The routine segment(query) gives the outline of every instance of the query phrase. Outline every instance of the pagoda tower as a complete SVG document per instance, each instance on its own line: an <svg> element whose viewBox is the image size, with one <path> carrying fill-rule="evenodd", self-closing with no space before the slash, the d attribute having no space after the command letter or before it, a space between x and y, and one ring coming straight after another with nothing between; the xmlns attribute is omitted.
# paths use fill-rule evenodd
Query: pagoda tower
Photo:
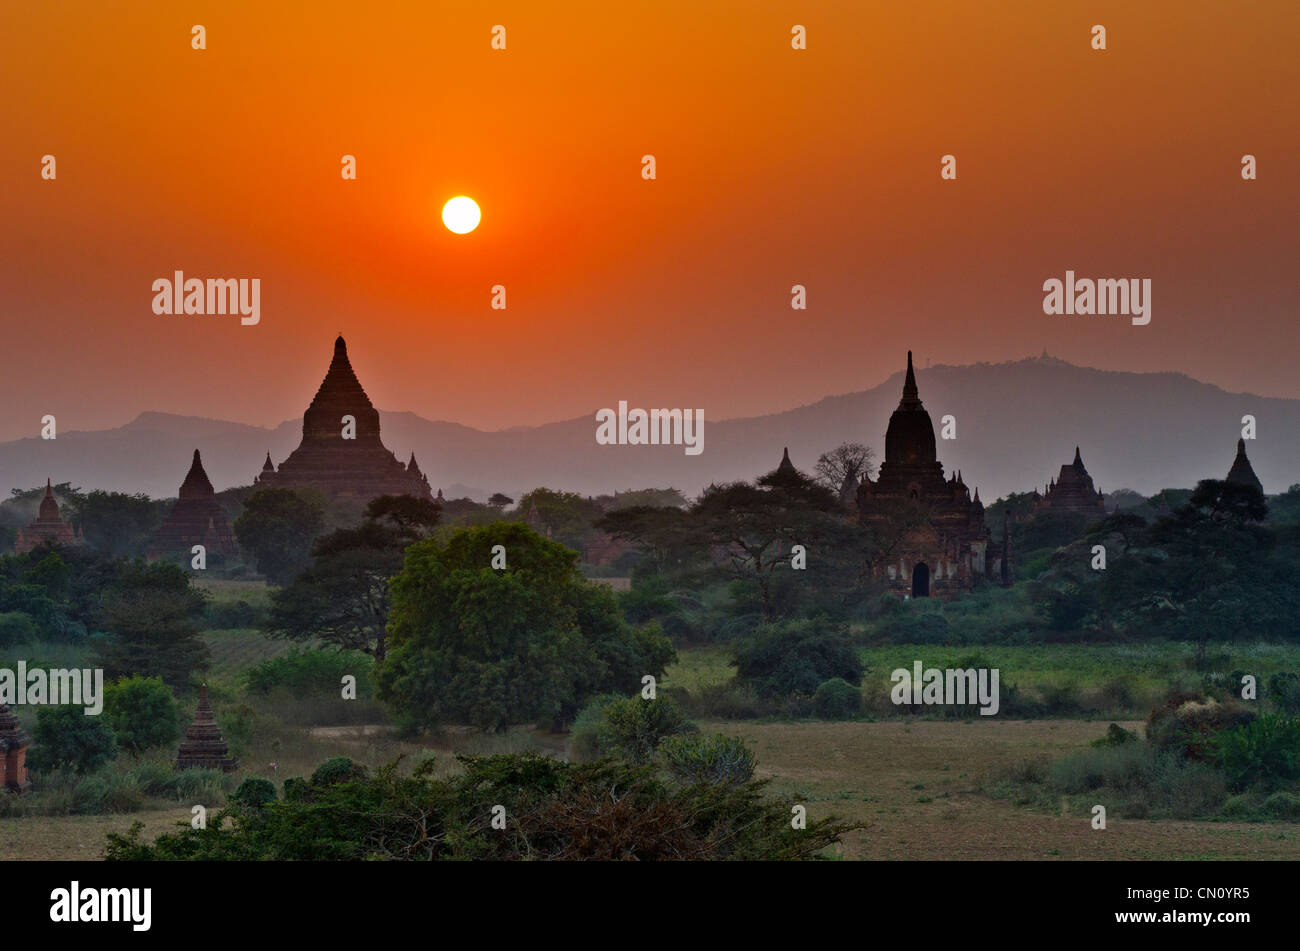
<svg viewBox="0 0 1300 951"><path fill-rule="evenodd" d="M20 728L17 718L4 703L0 703L0 790L15 792L22 792L30 788L25 759L27 749L30 744L30 737Z"/></svg>
<svg viewBox="0 0 1300 951"><path fill-rule="evenodd" d="M1035 498L1034 509L1081 513L1102 518L1106 513L1103 494L1096 488L1082 461L1080 450L1077 445L1073 463L1062 465L1056 479L1049 484L1044 495Z"/></svg>
<svg viewBox="0 0 1300 951"><path fill-rule="evenodd" d="M931 418L921 402L909 350L902 398L890 418L885 438L885 457L876 480L864 478L856 489L857 516L862 525L884 539L895 534L893 527L902 517L921 524L905 534L871 569L890 592L904 598L935 596L951 600L972 589L977 579L999 581L1004 560L989 556L989 535L982 503L973 499L960 471L945 479L943 464L937 459L935 435Z"/></svg>
<svg viewBox="0 0 1300 951"><path fill-rule="evenodd" d="M28 525L26 529L19 529L14 545L15 554L27 553L44 544L57 545L76 545L82 542L82 536L61 518L58 504L53 494L50 480L47 478L47 488L40 505L37 519Z"/></svg>
<svg viewBox="0 0 1300 951"><path fill-rule="evenodd" d="M221 735L208 699L207 687L205 683L201 687L195 719L186 732L178 753L175 769L203 768L231 772L238 768L238 760L227 756L228 747Z"/></svg>
<svg viewBox="0 0 1300 951"><path fill-rule="evenodd" d="M256 487L312 488L332 499L348 498L367 502L379 496L404 494L426 499L433 498L426 476L421 473L412 453L410 462L404 465L381 441L379 416L350 365L345 340L340 335L335 341L333 359L313 401L304 414L301 443L277 469L268 456L260 474L253 480Z"/></svg>
<svg viewBox="0 0 1300 951"><path fill-rule="evenodd" d="M1263 487L1246 455L1244 439L1239 439L1237 445L1237 452L1233 463L1226 477L1225 481L1233 483L1251 486L1263 493Z"/></svg>
<svg viewBox="0 0 1300 951"><path fill-rule="evenodd" d="M188 555L194 545L203 545L207 554L236 555L239 549L228 515L217 501L214 489L203 467L199 450L195 449L192 464L179 490L177 502L151 540L146 550L146 559L152 561L167 554L182 553Z"/></svg>

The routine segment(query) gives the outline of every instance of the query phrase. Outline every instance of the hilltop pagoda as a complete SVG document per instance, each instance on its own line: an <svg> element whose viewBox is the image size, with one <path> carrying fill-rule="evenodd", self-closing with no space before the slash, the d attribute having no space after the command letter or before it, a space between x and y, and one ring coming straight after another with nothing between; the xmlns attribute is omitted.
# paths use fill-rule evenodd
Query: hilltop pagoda
<svg viewBox="0 0 1300 951"><path fill-rule="evenodd" d="M29 552L44 544L55 545L79 545L83 540L80 531L76 531L61 518L58 504L53 494L50 480L47 478L47 487L40 505L37 519L29 524L26 529L19 529L14 544L14 551L18 554Z"/></svg>
<svg viewBox="0 0 1300 951"><path fill-rule="evenodd" d="M221 735L208 699L207 687L204 683L201 687L195 718L186 732L185 737L179 749L175 769L180 770L195 768L213 769L232 773L238 766L238 760L227 756L228 747Z"/></svg>
<svg viewBox="0 0 1300 951"><path fill-rule="evenodd" d="M1080 449L1077 445L1073 463L1061 466L1058 476L1046 488L1041 496L1035 489L1033 506L1035 510L1049 510L1059 512L1074 512L1103 518L1106 513L1103 493L1097 490L1081 459Z"/></svg>
<svg viewBox="0 0 1300 951"><path fill-rule="evenodd" d="M16 716L11 712L6 704L0 702L0 791L23 792L30 788L26 765L26 752L30 743L30 738L21 728Z"/></svg>
<svg viewBox="0 0 1300 951"><path fill-rule="evenodd" d="M413 455L405 466L381 441L379 416L350 365L345 341L340 335L335 341L333 359L313 401L304 414L301 443L277 469L268 456L254 483L259 488L277 487L317 489L331 499L351 499L367 502L379 496L404 494L431 500L433 496L426 477L420 470Z"/></svg>
<svg viewBox="0 0 1300 951"><path fill-rule="evenodd" d="M1251 486L1263 493L1263 487L1246 455L1244 439L1239 439L1237 445L1237 452L1233 463L1226 477L1225 481L1232 483Z"/></svg>
<svg viewBox="0 0 1300 951"><path fill-rule="evenodd" d="M146 551L146 558L150 561L179 552L189 554L194 545L203 545L207 554L237 555L238 546L228 515L217 501L214 489L203 467L199 450L195 449L191 466L179 490L177 502L150 541Z"/></svg>

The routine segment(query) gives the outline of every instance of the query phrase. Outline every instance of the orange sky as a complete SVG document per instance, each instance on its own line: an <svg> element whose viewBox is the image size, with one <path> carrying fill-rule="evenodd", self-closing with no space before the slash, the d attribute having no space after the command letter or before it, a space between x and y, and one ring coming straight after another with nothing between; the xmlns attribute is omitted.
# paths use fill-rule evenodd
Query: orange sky
<svg viewBox="0 0 1300 951"><path fill-rule="evenodd" d="M55 413L61 431L115 426L151 409L271 425L301 414L328 364L334 333L344 331L357 371L377 406L490 428L567 418L616 404L703 407L709 420L773 411L878 383L914 349L921 364L1004 360L1042 352L1114 370L1177 370L1234 390L1300 398L1295 337L1300 213L1300 4L1169 2L714 2L186 3L6 3L0 10L0 295L6 354L0 380L0 440L37 435L41 415ZM1044 316L1041 283L1070 267L1082 276L1152 278L1153 322ZM178 268L195 277L260 277L262 323L244 328L236 318L155 316L151 283ZM484 223L470 236L451 236L438 220L443 201L463 192L480 202ZM1241 181L1240 157L1258 155L1259 181ZM790 310L791 284L808 286L809 310ZM939 180L942 154L957 155L958 181ZM340 179L342 154L358 156L358 181ZM807 26L809 50L790 50L792 24ZM1090 50L1092 24L1107 26L1109 50ZM488 308L494 283L507 285L508 310ZM190 50L192 24L206 25L208 50ZM641 180L642 154L657 156L658 181ZM57 156L58 180L40 180L43 154ZM490 28L506 25L507 50L490 49Z"/></svg>

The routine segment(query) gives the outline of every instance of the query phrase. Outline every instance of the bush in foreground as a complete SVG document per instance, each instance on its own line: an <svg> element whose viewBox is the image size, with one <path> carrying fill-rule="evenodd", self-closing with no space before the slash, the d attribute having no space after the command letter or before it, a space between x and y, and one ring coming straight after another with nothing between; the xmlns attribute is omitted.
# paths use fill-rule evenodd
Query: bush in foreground
<svg viewBox="0 0 1300 951"><path fill-rule="evenodd" d="M322 786L300 779L301 794L252 809L234 803L216 815L204 831L184 827L149 844L141 840L142 825L137 823L127 835L109 834L106 854L109 860L597 860L794 860L815 858L849 831L862 827L831 818L809 821L806 830L791 829L790 803L764 797L764 783L675 785L656 777L652 769L614 761L576 765L529 753L486 757L458 756L464 771L445 779L433 777L433 760L423 762L408 776L400 775L397 761L378 771ZM491 827L495 805L505 807L505 830Z"/></svg>

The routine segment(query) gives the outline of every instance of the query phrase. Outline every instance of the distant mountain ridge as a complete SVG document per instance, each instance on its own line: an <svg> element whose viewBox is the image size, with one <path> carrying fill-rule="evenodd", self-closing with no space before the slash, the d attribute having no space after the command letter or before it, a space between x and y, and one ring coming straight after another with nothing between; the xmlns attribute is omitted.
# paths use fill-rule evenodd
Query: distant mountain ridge
<svg viewBox="0 0 1300 951"><path fill-rule="evenodd" d="M1300 400L1234 394L1178 373L1133 373L1086 368L1045 356L998 364L940 365L916 370L921 398L940 434L944 415L955 417L957 439L936 441L946 472L960 467L966 485L979 488L986 504L1011 491L1041 490L1080 445L1085 466L1103 491L1126 487L1148 494L1166 487L1190 487L1200 478L1223 478L1232 462L1244 414L1256 417L1259 438L1247 442L1248 457L1268 493L1282 492L1300 479ZM590 495L634 488L675 486L691 496L710 483L752 478L775 467L786 445L796 466L810 472L819 454L845 441L864 442L882 456L885 430L902 391L901 370L870 390L832 396L772 415L712 421L705 406L704 452L688 457L681 446L602 446L595 443L596 414L543 425L486 432L452 422L427 420L411 412L381 412L383 442L404 462L413 451L432 486L452 498L467 493L481 501L498 490L514 497L538 485ZM150 411L108 431L61 432L55 440L32 438L0 443L0 491L43 484L47 476L79 486L174 497L196 447L217 490L251 483L269 452L277 465L299 444L301 417L272 428Z"/></svg>

